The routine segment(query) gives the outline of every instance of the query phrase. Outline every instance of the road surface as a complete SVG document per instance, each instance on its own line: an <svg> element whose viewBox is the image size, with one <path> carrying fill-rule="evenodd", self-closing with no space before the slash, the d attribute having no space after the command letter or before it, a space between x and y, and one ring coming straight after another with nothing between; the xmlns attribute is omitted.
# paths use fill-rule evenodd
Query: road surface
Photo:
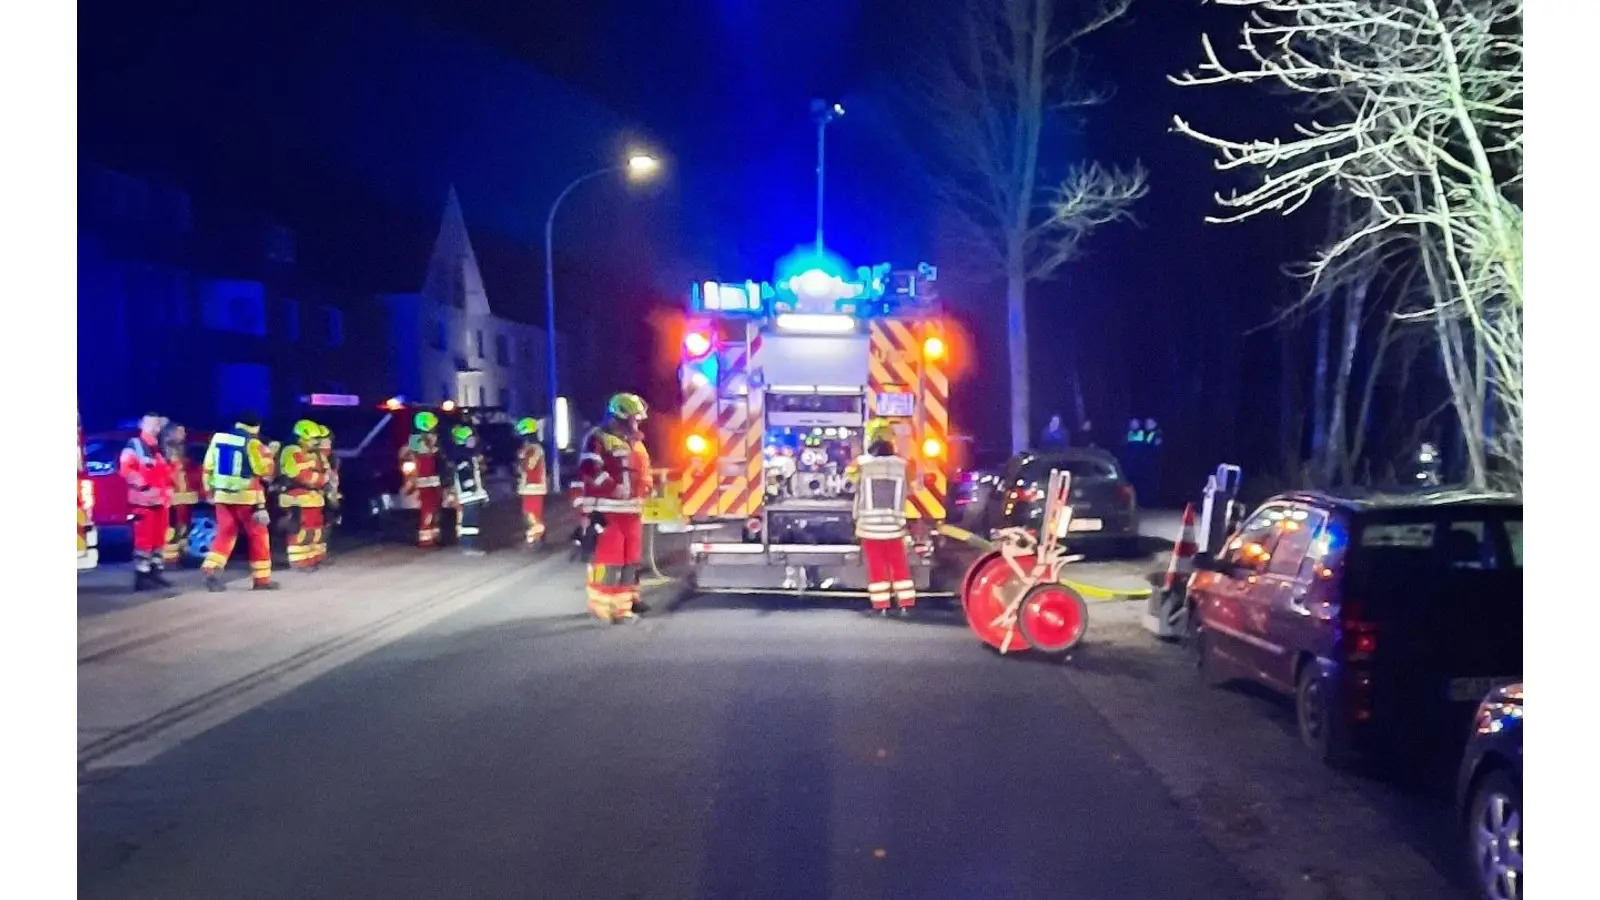
<svg viewBox="0 0 1600 900"><path fill-rule="evenodd" d="M1376 788L1326 773L1301 758L1279 723L1224 693L1190 694L1180 664L1137 634L1133 603L1096 604L1092 616L1112 638L1065 667L996 657L973 640L949 604L928 603L909 621L866 619L852 607L770 598L691 597L635 626L600 629L583 614L579 567L554 559L499 579L487 596L159 752L126 755L135 763L86 773L79 791L80 896L114 898L993 898L1425 898L1454 896L1435 870L1374 807Z"/></svg>

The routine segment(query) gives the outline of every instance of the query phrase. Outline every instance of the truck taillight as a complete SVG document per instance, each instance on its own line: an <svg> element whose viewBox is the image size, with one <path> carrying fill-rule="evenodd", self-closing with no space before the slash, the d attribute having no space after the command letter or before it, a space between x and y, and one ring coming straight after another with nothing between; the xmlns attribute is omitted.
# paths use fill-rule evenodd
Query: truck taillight
<svg viewBox="0 0 1600 900"><path fill-rule="evenodd" d="M923 355L925 360L935 361L943 358L946 352L946 345L942 338L935 336L930 336L923 342Z"/></svg>
<svg viewBox="0 0 1600 900"><path fill-rule="evenodd" d="M944 445L937 438L927 438L922 444L922 451L925 458L932 459L938 459L942 457L944 452Z"/></svg>
<svg viewBox="0 0 1600 900"><path fill-rule="evenodd" d="M86 510L92 510L94 503L94 489L93 482L88 479L81 479L79 482L79 503Z"/></svg>
<svg viewBox="0 0 1600 900"><path fill-rule="evenodd" d="M689 453L696 456L705 456L711 451L711 442L702 434L695 433L688 435L685 439L685 446Z"/></svg>

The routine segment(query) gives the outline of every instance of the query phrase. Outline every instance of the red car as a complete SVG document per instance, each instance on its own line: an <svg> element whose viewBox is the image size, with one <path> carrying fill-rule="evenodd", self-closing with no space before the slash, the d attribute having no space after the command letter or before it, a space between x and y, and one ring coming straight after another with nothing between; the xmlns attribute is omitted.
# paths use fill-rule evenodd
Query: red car
<svg viewBox="0 0 1600 900"><path fill-rule="evenodd" d="M108 536L117 543L131 542L130 509L127 484L118 471L118 461L121 451L136 434L136 430L129 429L90 435L83 440L88 482L91 486L93 525L103 538ZM185 552L189 557L202 557L209 549L215 530L208 506L202 502L197 511ZM191 484L200 485L202 462L211 437L211 433L190 431L187 436L187 453Z"/></svg>

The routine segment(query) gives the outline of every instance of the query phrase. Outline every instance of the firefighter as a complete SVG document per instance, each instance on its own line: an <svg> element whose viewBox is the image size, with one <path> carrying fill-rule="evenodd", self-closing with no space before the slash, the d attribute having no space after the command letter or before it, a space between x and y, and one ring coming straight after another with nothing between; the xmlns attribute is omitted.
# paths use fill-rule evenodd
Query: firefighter
<svg viewBox="0 0 1600 900"><path fill-rule="evenodd" d="M342 497L340 487L338 461L333 452L333 434L327 427L319 425L320 432L316 445L317 452L322 461L326 478L323 491L325 500L323 522L314 555L315 565L319 566L327 562L329 541L333 527L338 523Z"/></svg>
<svg viewBox="0 0 1600 900"><path fill-rule="evenodd" d="M574 500L595 540L588 572L587 596L590 612L605 624L633 622L638 618L643 529L642 520L643 500L652 490L649 455L640 429L649 412L644 401L636 394L622 393L610 398L606 420L583 438L577 477L573 485Z"/></svg>
<svg viewBox="0 0 1600 900"><path fill-rule="evenodd" d="M164 567L170 568L179 566L183 558L182 551L192 527L194 509L200 502L199 479L195 477L188 454L186 429L179 423L170 423L163 433L163 448L170 467L173 487L170 517L163 554Z"/></svg>
<svg viewBox="0 0 1600 900"><path fill-rule="evenodd" d="M485 482L483 459L478 448L478 438L471 427L465 424L454 427L451 432L452 442L449 458L451 477L449 503L456 511L456 536L463 553L470 556L480 556L484 554L481 544L482 512L489 499Z"/></svg>
<svg viewBox="0 0 1600 900"><path fill-rule="evenodd" d="M318 554L323 528L327 473L319 450L322 428L313 421L302 419L294 424L295 442L284 447L279 458L278 471L286 484L279 498L279 504L286 512L286 531L289 535L287 553L290 568L314 571L319 566Z"/></svg>
<svg viewBox="0 0 1600 900"><path fill-rule="evenodd" d="M231 430L219 432L212 438L203 463L204 485L212 500L216 521L216 536L202 566L207 590L214 592L226 590L220 576L241 532L246 536L253 590L276 590L280 586L271 579L270 518L266 505L266 484L273 477L279 446L260 439L260 418L252 412L241 415Z"/></svg>
<svg viewBox="0 0 1600 900"><path fill-rule="evenodd" d="M896 453L893 428L887 421L879 419L869 424L866 430L867 452L849 467L856 484L854 504L855 532L860 542L867 573L869 597L874 615L887 615L892 598L897 604L900 615L905 616L916 601L915 586L910 571L907 543L909 539L905 510L909 463Z"/></svg>
<svg viewBox="0 0 1600 900"><path fill-rule="evenodd" d="M151 587L167 588L171 586L162 573L164 548L167 541L169 510L173 492L172 469L160 440L160 433L166 421L153 411L141 417L138 434L131 439L120 453L118 468L128 487L128 500L131 511L135 592Z"/></svg>
<svg viewBox="0 0 1600 900"><path fill-rule="evenodd" d="M419 511L418 546L425 549L437 547L441 536L439 518L444 496L441 479L441 465L437 433L439 418L431 411L417 412L413 420L413 432L400 454L402 480L401 495L416 495Z"/></svg>
<svg viewBox="0 0 1600 900"><path fill-rule="evenodd" d="M540 443L541 429L536 419L525 417L516 422L515 431L524 439L517 456L517 485L525 521L525 539L528 546L543 545L546 531L544 507L547 490L547 475L544 453Z"/></svg>

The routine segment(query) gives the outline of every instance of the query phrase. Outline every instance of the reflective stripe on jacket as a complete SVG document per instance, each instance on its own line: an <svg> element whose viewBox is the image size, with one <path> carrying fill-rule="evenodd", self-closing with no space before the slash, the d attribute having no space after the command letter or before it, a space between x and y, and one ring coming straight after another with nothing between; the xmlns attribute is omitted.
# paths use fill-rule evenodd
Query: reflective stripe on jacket
<svg viewBox="0 0 1600 900"><path fill-rule="evenodd" d="M161 506L170 502L172 486L171 469L165 457L154 444L146 444L142 435L136 435L127 443L119 456L118 468L128 487L128 501L130 505L145 507Z"/></svg>
<svg viewBox="0 0 1600 900"><path fill-rule="evenodd" d="M907 521L905 511L908 476L908 466L905 460L897 456L869 456L860 457L851 468L855 471L857 480L854 504L856 538L879 539L892 539L906 536Z"/></svg>
<svg viewBox="0 0 1600 900"><path fill-rule="evenodd" d="M265 504L264 478L272 475L273 465L270 450L260 439L242 429L238 432L220 432L214 435L207 451L203 465L204 480L215 504L260 506Z"/></svg>
<svg viewBox="0 0 1600 900"><path fill-rule="evenodd" d="M312 451L298 444L291 444L283 449L280 455L279 471L290 481L290 487L278 498L282 507L318 508L325 505L325 498L322 489L326 483L326 475L320 457Z"/></svg>
<svg viewBox="0 0 1600 900"><path fill-rule="evenodd" d="M545 458L542 448L537 443L527 443L518 452L518 494L528 496L541 496L547 493Z"/></svg>

